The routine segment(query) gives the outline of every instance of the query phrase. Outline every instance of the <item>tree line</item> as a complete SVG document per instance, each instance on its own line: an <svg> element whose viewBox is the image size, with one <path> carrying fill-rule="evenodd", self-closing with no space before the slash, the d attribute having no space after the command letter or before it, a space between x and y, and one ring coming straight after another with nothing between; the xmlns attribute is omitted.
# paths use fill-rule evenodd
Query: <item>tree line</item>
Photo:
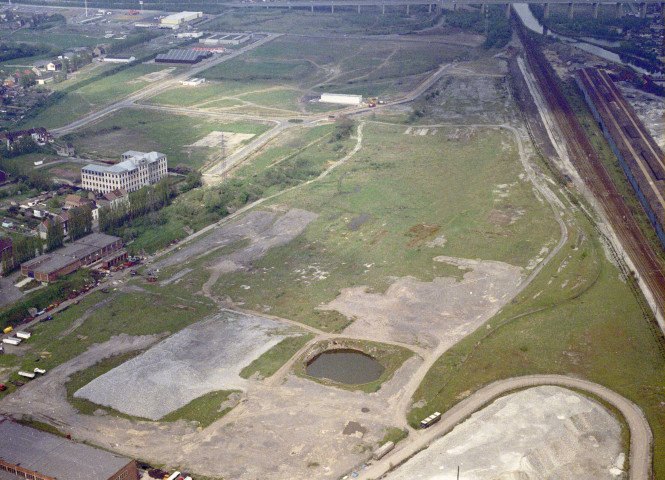
<svg viewBox="0 0 665 480"><path fill-rule="evenodd" d="M128 201L118 203L112 207L108 205L99 209L99 227L100 231L108 233L116 233L125 223L137 218L162 209L169 204L174 194L170 181L167 177L158 182L153 186L145 186L138 190L129 194Z"/></svg>
<svg viewBox="0 0 665 480"><path fill-rule="evenodd" d="M46 221L46 239L43 243L40 237L26 237L14 242L12 248L12 254L5 250L0 260L2 267L3 274L6 275L18 268L23 263L36 257L37 255L55 250L63 246L65 237L64 228L64 222L50 219ZM92 213L89 207L76 207L69 210L69 219L67 223L68 236L72 242L92 232Z"/></svg>

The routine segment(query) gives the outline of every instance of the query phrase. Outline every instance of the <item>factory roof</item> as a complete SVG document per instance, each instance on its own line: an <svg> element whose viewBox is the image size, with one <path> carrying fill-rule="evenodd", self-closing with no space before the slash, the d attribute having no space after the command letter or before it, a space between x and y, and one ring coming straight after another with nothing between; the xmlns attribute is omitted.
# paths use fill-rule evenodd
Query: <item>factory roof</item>
<svg viewBox="0 0 665 480"><path fill-rule="evenodd" d="M164 54L160 54L155 57L155 60L159 61L170 62L189 62L194 63L199 61L203 58L210 55L208 52L204 52L199 50L187 49L172 49Z"/></svg>
<svg viewBox="0 0 665 480"><path fill-rule="evenodd" d="M38 271L44 274L51 274L91 254L120 240L120 238L100 233L92 233L55 251L42 255L23 263L22 266Z"/></svg>
<svg viewBox="0 0 665 480"><path fill-rule="evenodd" d="M103 479L109 478L128 464L132 460L84 444L73 442L64 438L19 424L5 417L0 416L0 459L8 463L61 480L76 480Z"/></svg>

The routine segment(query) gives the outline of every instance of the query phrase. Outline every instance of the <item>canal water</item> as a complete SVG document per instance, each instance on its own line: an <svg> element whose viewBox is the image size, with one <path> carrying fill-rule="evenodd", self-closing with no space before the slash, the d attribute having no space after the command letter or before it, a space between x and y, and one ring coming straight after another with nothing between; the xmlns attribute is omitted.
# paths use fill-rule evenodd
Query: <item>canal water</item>
<svg viewBox="0 0 665 480"><path fill-rule="evenodd" d="M316 378L326 378L343 384L354 385L368 383L379 379L385 369L382 364L372 357L356 350L346 349L340 349L338 350L326 351L314 358L306 367L306 374Z"/></svg>
<svg viewBox="0 0 665 480"><path fill-rule="evenodd" d="M618 54L605 49L598 45L573 38L561 35L548 31L546 35L560 40L609 61L623 65L628 66L637 72L643 74L649 74L646 70L630 63L622 61ZM544 27L532 13L528 4L522 3L517 3L512 6L525 26L536 33L543 34ZM599 44L604 43L607 47L616 46L619 42L610 42L593 39L593 42Z"/></svg>

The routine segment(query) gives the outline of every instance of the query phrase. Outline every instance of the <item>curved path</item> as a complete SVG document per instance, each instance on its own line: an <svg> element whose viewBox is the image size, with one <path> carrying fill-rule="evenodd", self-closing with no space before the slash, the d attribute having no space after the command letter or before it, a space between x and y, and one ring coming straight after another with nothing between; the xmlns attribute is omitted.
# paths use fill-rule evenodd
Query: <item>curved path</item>
<svg viewBox="0 0 665 480"><path fill-rule="evenodd" d="M533 375L506 379L489 384L460 402L443 414L439 422L426 430L418 430L397 446L394 451L359 472L358 479L378 479L390 470L392 465L398 465L427 446L433 441L451 430L457 425L489 402L514 390L542 385L554 385L578 389L596 396L612 405L620 411L627 423L630 431L629 476L630 480L651 480L651 446L653 438L649 424L640 408L619 394L601 385L580 379L558 375Z"/></svg>

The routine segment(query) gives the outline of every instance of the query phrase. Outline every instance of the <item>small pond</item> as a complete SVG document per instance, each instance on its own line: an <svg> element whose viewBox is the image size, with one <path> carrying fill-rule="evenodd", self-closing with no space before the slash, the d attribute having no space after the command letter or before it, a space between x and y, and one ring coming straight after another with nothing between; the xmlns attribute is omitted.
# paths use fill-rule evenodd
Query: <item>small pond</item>
<svg viewBox="0 0 665 480"><path fill-rule="evenodd" d="M318 378L325 378L344 384L355 385L368 383L379 379L385 369L385 367L374 358L357 350L347 349L337 349L324 352L318 355L307 364L306 371L306 375Z"/></svg>

